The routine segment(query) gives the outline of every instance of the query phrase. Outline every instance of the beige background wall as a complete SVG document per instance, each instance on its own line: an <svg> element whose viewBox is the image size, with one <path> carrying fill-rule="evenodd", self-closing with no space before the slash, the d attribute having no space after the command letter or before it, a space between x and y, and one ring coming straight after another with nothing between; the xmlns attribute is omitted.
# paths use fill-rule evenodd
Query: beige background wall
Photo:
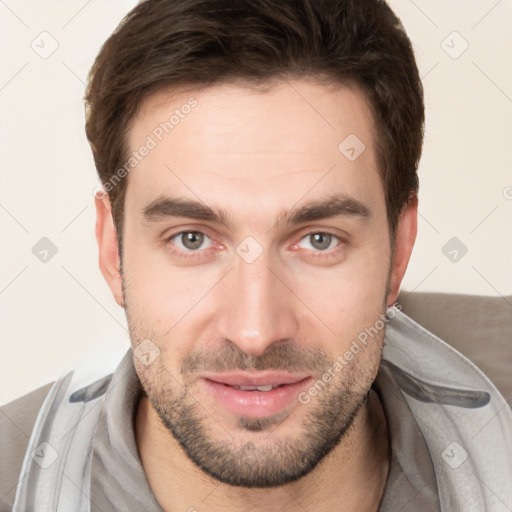
<svg viewBox="0 0 512 512"><path fill-rule="evenodd" d="M83 93L86 74L101 44L135 2L126 0L68 1L6 0L0 3L0 234L0 404L53 379L83 359L101 351L104 361L129 347L123 311L115 303L99 271L94 234L93 190L98 184L91 154L84 135ZM390 3L401 18L414 44L426 92L427 128L424 156L421 163L420 222L419 237L403 287L407 290L456 292L472 294L512 295L512 71L511 0L394 0Z"/></svg>

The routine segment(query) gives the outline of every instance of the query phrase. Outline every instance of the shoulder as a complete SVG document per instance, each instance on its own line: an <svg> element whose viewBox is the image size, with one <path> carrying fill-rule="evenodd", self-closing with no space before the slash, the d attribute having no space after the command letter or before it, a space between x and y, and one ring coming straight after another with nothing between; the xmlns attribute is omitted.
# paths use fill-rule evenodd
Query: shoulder
<svg viewBox="0 0 512 512"><path fill-rule="evenodd" d="M512 365L511 335L512 331L512 296L500 296L494 297L443 293L416 292L400 294L399 302L403 307L403 312L420 324L426 329L448 343L467 357L481 369L496 386L507 401L512 401L512 380L510 376L510 369Z"/></svg>
<svg viewBox="0 0 512 512"><path fill-rule="evenodd" d="M410 413L422 431L435 471L442 508L451 509L454 502L458 503L460 510L474 509L491 511L498 510L493 489L500 489L500 503L512 501L512 445L510 437L510 426L512 422L512 411L507 405L507 399L475 364L460 352L401 312L394 309L386 330L382 369L388 369L406 401ZM488 333L493 330L485 328L472 341L477 341L481 352L501 345ZM453 338L468 354L468 337L460 339ZM510 349L498 353L495 358L510 360ZM453 311L445 316L449 320L463 317ZM463 325L472 325L476 328L482 321L467 320ZM443 323L438 317L432 324L439 331ZM471 304L465 304L466 315L471 315ZM507 312L502 320L507 325ZM493 318L500 320L500 315L493 314ZM511 390L504 381L506 392ZM476 349L472 357L480 355ZM510 337L504 333L505 338L510 342ZM384 391L388 391L389 386L384 386Z"/></svg>
<svg viewBox="0 0 512 512"><path fill-rule="evenodd" d="M0 407L0 496L0 512L11 510L24 457L39 410L52 385L49 383L5 405Z"/></svg>

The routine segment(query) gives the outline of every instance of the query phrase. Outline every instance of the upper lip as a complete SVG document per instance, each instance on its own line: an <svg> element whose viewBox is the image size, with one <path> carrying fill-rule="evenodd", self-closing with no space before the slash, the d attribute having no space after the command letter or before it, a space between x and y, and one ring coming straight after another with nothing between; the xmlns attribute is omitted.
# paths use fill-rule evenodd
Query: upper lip
<svg viewBox="0 0 512 512"><path fill-rule="evenodd" d="M296 373L271 371L251 372L239 372L207 373L200 375L205 379L231 386L249 386L253 387L266 386L270 385L274 386L297 383L309 377L309 375Z"/></svg>

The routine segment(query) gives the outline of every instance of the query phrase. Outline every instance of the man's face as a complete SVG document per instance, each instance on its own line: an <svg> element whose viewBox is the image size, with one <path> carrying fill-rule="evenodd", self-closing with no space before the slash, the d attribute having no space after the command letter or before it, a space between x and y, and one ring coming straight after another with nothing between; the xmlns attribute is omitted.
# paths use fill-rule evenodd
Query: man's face
<svg viewBox="0 0 512 512"><path fill-rule="evenodd" d="M391 257L384 193L377 167L374 124L370 110L361 94L350 88L330 88L302 80L279 84L264 93L230 84L189 92L165 91L152 96L143 105L127 134L131 152L148 143L148 135L156 144L129 175L124 212L123 253L123 294L134 353L150 351L146 364L135 357L136 368L148 399L191 459L207 473L228 484L250 486L282 485L309 472L341 439L366 397L379 366L384 332L382 328L348 361L344 355L361 332L377 323L386 306ZM178 109L181 115L168 134L157 129ZM333 370L339 356L346 362ZM181 108L194 97L193 108ZM330 380L321 377L330 369Z"/></svg>

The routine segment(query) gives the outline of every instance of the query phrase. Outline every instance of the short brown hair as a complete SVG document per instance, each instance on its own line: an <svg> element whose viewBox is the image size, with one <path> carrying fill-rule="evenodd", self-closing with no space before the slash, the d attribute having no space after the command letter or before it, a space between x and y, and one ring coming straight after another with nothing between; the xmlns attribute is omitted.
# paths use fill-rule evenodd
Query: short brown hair
<svg viewBox="0 0 512 512"><path fill-rule="evenodd" d="M283 77L325 79L334 83L355 85L364 93L372 108L376 125L376 149L386 197L388 222L393 241L400 212L418 188L417 168L422 150L424 123L423 90L410 41L401 23L383 0L145 0L135 7L123 20L101 49L90 72L85 100L87 108L86 133L92 148L99 177L105 186L127 159L127 133L130 123L144 99L158 89L188 86L211 86L222 82L241 81L250 84L266 84ZM123 209L127 180L123 179L108 191L121 249Z"/></svg>

